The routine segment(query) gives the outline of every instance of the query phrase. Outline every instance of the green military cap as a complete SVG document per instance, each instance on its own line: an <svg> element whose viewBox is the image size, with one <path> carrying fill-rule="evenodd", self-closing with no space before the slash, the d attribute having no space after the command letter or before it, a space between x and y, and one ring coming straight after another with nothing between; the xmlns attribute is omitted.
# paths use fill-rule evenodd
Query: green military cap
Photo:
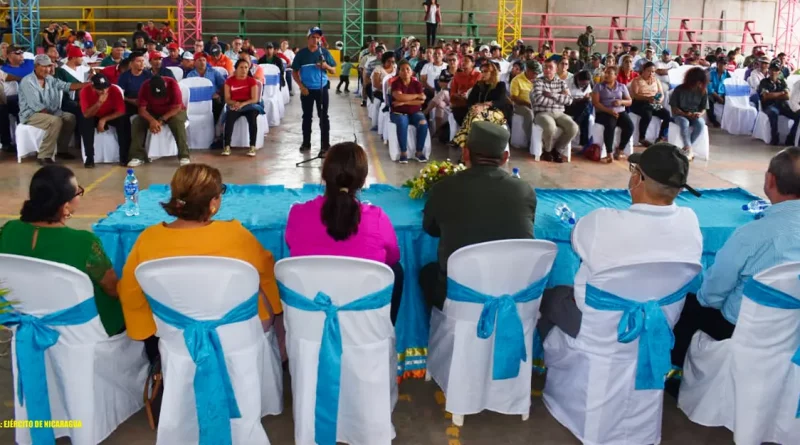
<svg viewBox="0 0 800 445"><path fill-rule="evenodd" d="M487 121L476 121L471 124L470 130L466 146L472 155L477 155L489 158L497 159L501 158L508 144L510 138L510 134L508 130L501 126Z"/></svg>
<svg viewBox="0 0 800 445"><path fill-rule="evenodd" d="M534 60L529 60L531 61L527 61L525 65L526 69L534 72L541 73L542 71L541 65L536 61Z"/></svg>

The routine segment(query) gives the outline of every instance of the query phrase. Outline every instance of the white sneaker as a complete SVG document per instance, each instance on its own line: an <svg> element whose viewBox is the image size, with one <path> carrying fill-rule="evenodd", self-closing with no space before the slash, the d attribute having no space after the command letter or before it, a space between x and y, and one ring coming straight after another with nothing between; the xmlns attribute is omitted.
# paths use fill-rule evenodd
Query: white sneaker
<svg viewBox="0 0 800 445"><path fill-rule="evenodd" d="M251 157L255 157L257 154L257 149L254 147L250 147L248 152L247 155L247 156Z"/></svg>
<svg viewBox="0 0 800 445"><path fill-rule="evenodd" d="M127 167L135 168L140 166L143 165L143 161L135 158L133 159L132 159L128 162Z"/></svg>
<svg viewBox="0 0 800 445"><path fill-rule="evenodd" d="M186 158L181 158L179 161L180 166L184 166L190 164L191 162L189 158L188 157Z"/></svg>

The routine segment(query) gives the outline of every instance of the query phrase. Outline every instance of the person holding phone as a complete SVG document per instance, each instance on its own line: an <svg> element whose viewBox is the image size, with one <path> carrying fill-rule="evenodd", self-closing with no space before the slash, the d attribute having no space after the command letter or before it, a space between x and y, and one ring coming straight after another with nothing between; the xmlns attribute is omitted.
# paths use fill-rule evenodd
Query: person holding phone
<svg viewBox="0 0 800 445"><path fill-rule="evenodd" d="M641 119L639 123L639 145L646 147L652 144L646 140L646 133L651 121L654 116L662 120L658 140L663 141L667 141L667 133L671 117L668 111L663 107L664 97L661 82L655 74L655 63L647 61L643 64L640 76L635 78L631 83L630 93L633 101L630 111L637 114Z"/></svg>
<svg viewBox="0 0 800 445"><path fill-rule="evenodd" d="M328 113L329 98L328 93L330 86L328 75L335 72L336 63L330 53L319 45L324 32L318 27L311 27L307 34L307 47L298 51L292 63L293 77L301 92L303 142L300 148L300 152L308 152L311 148L311 129L314 109L315 107L320 121L321 145L319 156L323 157L330 147L330 141L329 137L330 125Z"/></svg>

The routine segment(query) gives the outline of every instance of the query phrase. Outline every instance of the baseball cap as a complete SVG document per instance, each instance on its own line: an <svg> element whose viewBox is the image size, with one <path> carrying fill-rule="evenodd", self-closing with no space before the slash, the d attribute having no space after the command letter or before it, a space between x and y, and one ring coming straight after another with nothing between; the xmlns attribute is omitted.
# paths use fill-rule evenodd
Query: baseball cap
<svg viewBox="0 0 800 445"><path fill-rule="evenodd" d="M471 155L479 155L488 158L501 159L510 138L510 133L502 126L486 121L476 121L471 124L470 130L466 146L469 150Z"/></svg>
<svg viewBox="0 0 800 445"><path fill-rule="evenodd" d="M623 42L622 45L624 47L629 47L632 45L628 42Z"/></svg>
<svg viewBox="0 0 800 445"><path fill-rule="evenodd" d="M769 63L769 59L767 57L763 56L758 59L759 64L760 63Z"/></svg>
<svg viewBox="0 0 800 445"><path fill-rule="evenodd" d="M118 42L127 44L128 43L127 39L123 37L118 40Z"/></svg>
<svg viewBox="0 0 800 445"><path fill-rule="evenodd" d="M318 27L313 27L308 30L307 36L311 36L311 35L315 34L319 36L323 36L323 31Z"/></svg>
<svg viewBox="0 0 800 445"><path fill-rule="evenodd" d="M655 52L654 48L650 47L647 47L645 50L645 52L655 53L653 52Z"/></svg>
<svg viewBox="0 0 800 445"><path fill-rule="evenodd" d="M453 79L453 75L447 70L442 70L442 71L439 76L438 81L440 82L444 82L448 83Z"/></svg>
<svg viewBox="0 0 800 445"><path fill-rule="evenodd" d="M490 50L490 47L486 45L483 45L479 48L479 52L482 52L486 50L486 51Z"/></svg>
<svg viewBox="0 0 800 445"><path fill-rule="evenodd" d="M80 48L77 47L73 45L70 45L67 51L67 57L68 59L75 58L79 58L84 56L84 55Z"/></svg>
<svg viewBox="0 0 800 445"><path fill-rule="evenodd" d="M274 49L274 44L272 42L268 42L267 44L266 42L265 49Z"/></svg>
<svg viewBox="0 0 800 445"><path fill-rule="evenodd" d="M201 58L203 58L208 59L208 55L204 52L197 52L198 53L195 53L193 58L196 61Z"/></svg>
<svg viewBox="0 0 800 445"><path fill-rule="evenodd" d="M602 54L597 52L596 52L591 55L592 60L593 59L598 59L598 60L602 59Z"/></svg>
<svg viewBox="0 0 800 445"><path fill-rule="evenodd" d="M167 45L167 49L170 50L178 50L180 49L177 43L171 43Z"/></svg>
<svg viewBox="0 0 800 445"><path fill-rule="evenodd" d="M109 88L111 84L107 77L102 73L98 73L93 76L91 80L92 84L95 89L103 90Z"/></svg>
<svg viewBox="0 0 800 445"><path fill-rule="evenodd" d="M194 54L193 53L189 51L185 51L184 53L183 51L182 58L184 60L194 60L195 58Z"/></svg>
<svg viewBox="0 0 800 445"><path fill-rule="evenodd" d="M92 41L87 41L84 43L84 47L85 49L94 48L95 45L94 44Z"/></svg>
<svg viewBox="0 0 800 445"><path fill-rule="evenodd" d="M24 48L14 45L9 45L6 50L8 54L15 53L20 55L24 53Z"/></svg>
<svg viewBox="0 0 800 445"><path fill-rule="evenodd" d="M120 42L118 41L113 44L112 48L124 48L124 45Z"/></svg>
<svg viewBox="0 0 800 445"><path fill-rule="evenodd" d="M44 54L40 54L35 56L34 61L35 65L44 66L49 66L53 64L53 63L48 55Z"/></svg>
<svg viewBox="0 0 800 445"><path fill-rule="evenodd" d="M525 63L525 69L539 73L543 72L542 71L542 68L540 64L536 61L534 60L530 60Z"/></svg>
<svg viewBox="0 0 800 445"><path fill-rule="evenodd" d="M149 88L152 95L156 97L162 97L166 96L167 92L166 83L163 77L159 75L154 75L149 81Z"/></svg>
<svg viewBox="0 0 800 445"><path fill-rule="evenodd" d="M774 62L770 63L769 68L770 71L780 71L782 67L779 61L772 61Z"/></svg>
<svg viewBox="0 0 800 445"><path fill-rule="evenodd" d="M160 59L164 58L163 57L163 55L161 52L155 51L150 51L149 50L148 55L149 60Z"/></svg>
<svg viewBox="0 0 800 445"><path fill-rule="evenodd" d="M675 145L663 142L659 142L650 146L644 152L631 154L628 159L630 163L638 165L639 169L649 178L661 184L677 188L684 188L697 197L701 196L701 193L694 189L686 183L688 177L689 165L689 161L687 157L681 153Z"/></svg>
<svg viewBox="0 0 800 445"><path fill-rule="evenodd" d="M662 51L662 55L671 55L671 51L669 49L665 49Z"/></svg>
<svg viewBox="0 0 800 445"><path fill-rule="evenodd" d="M209 53L215 57L220 55L222 51L221 46L217 44L212 44L209 50Z"/></svg>

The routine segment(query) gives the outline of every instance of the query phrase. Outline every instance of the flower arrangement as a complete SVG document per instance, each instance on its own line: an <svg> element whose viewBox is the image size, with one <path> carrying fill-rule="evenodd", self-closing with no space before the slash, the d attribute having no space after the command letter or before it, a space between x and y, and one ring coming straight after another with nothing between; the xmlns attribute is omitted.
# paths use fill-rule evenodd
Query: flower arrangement
<svg viewBox="0 0 800 445"><path fill-rule="evenodd" d="M444 161L431 161L425 167L421 169L419 175L407 181L403 186L410 188L409 196L413 199L420 199L428 192L433 185L444 178L455 174L467 168L462 164L453 164L449 159Z"/></svg>

